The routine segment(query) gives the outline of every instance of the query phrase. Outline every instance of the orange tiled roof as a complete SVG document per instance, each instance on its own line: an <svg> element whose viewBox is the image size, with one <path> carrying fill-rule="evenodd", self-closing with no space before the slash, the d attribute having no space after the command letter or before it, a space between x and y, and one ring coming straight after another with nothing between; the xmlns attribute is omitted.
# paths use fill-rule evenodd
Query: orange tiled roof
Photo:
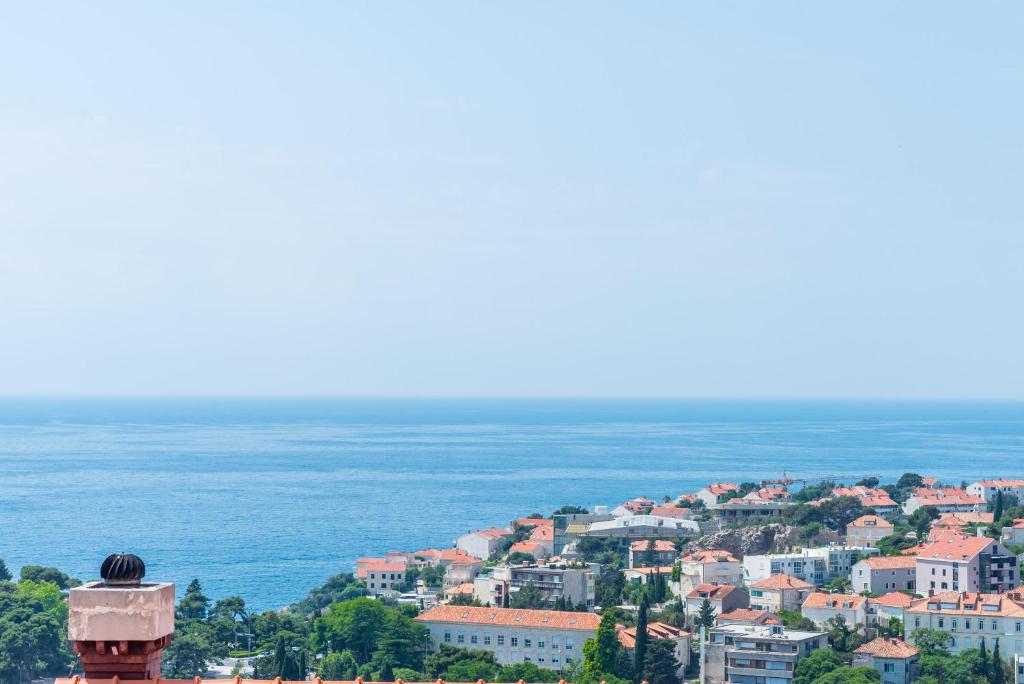
<svg viewBox="0 0 1024 684"><path fill-rule="evenodd" d="M947 614L956 614L1001 617L999 616L1011 616L1024 617L1024 607L1007 596L999 594L984 594L973 592L943 592L916 603L906 610L915 613L940 612Z"/></svg>
<svg viewBox="0 0 1024 684"><path fill-rule="evenodd" d="M513 526L528 527L528 528L543 527L553 528L554 521L552 519L542 518L521 518L513 521Z"/></svg>
<svg viewBox="0 0 1024 684"><path fill-rule="evenodd" d="M750 585L751 588L777 590L813 589L814 585L795 577L790 576L783 573L779 573L754 583Z"/></svg>
<svg viewBox="0 0 1024 684"><path fill-rule="evenodd" d="M912 569L916 567L916 556L902 556L875 556L859 561L868 565L872 570L899 569Z"/></svg>
<svg viewBox="0 0 1024 684"><path fill-rule="evenodd" d="M437 606L418 615L415 620L422 622L443 622L473 624L491 624L518 627L535 627L590 631L596 631L601 619L598 615L591 613L544 610L536 610L459 606Z"/></svg>
<svg viewBox="0 0 1024 684"><path fill-rule="evenodd" d="M461 549L449 548L451 549L445 549L439 553L437 559L441 561L460 562L482 562L482 560L470 555L465 550Z"/></svg>
<svg viewBox="0 0 1024 684"><path fill-rule="evenodd" d="M471 583L463 583L451 588L445 590L444 593L448 595L466 594L470 595L474 594L474 584L470 582Z"/></svg>
<svg viewBox="0 0 1024 684"><path fill-rule="evenodd" d="M718 619L739 622L753 622L765 617L765 621L777 622L768 611L742 608L735 608L731 610L720 614Z"/></svg>
<svg viewBox="0 0 1024 684"><path fill-rule="evenodd" d="M537 558L539 554L543 554L544 546L538 542L528 541L514 543L509 549L509 553L523 553L531 555Z"/></svg>
<svg viewBox="0 0 1024 684"><path fill-rule="evenodd" d="M406 565L403 563L396 563L381 561L379 562L369 563L365 565L365 570L368 572L406 572Z"/></svg>
<svg viewBox="0 0 1024 684"><path fill-rule="evenodd" d="M650 510L649 515L655 516L677 518L688 518L690 515L690 509L686 508L681 508L674 506L656 506Z"/></svg>
<svg viewBox="0 0 1024 684"><path fill-rule="evenodd" d="M686 598L703 598L702 594L707 596L710 600L720 600L738 588L735 585L723 584L701 583L696 586L688 593Z"/></svg>
<svg viewBox="0 0 1024 684"><path fill-rule="evenodd" d="M862 596L853 594L836 594L821 592L814 592L809 595L802 604L802 608L823 609L852 610L860 608L864 605L866 598Z"/></svg>
<svg viewBox="0 0 1024 684"><path fill-rule="evenodd" d="M987 488L1001 488L1024 487L1024 480L1016 479L997 479L991 480L981 481L977 483L979 486Z"/></svg>
<svg viewBox="0 0 1024 684"><path fill-rule="evenodd" d="M691 635L690 633L662 622L648 623L647 632L650 638L655 639L680 638ZM622 646L628 649L635 649L637 627L625 627L617 624L616 630L617 636Z"/></svg>
<svg viewBox="0 0 1024 684"><path fill-rule="evenodd" d="M973 524L994 523L994 513L964 512L951 512L942 514L939 519L932 523L933 527L961 527Z"/></svg>
<svg viewBox="0 0 1024 684"><path fill-rule="evenodd" d="M889 592L878 597L869 599L869 603L873 603L889 607L899 608L898 607L906 608L911 606L914 602L914 598L907 594L900 592Z"/></svg>
<svg viewBox="0 0 1024 684"><path fill-rule="evenodd" d="M706 488L709 492L715 495L719 495L738 490L738 486L732 483L724 482L722 483L712 483Z"/></svg>
<svg viewBox="0 0 1024 684"><path fill-rule="evenodd" d="M723 562L739 562L729 551L715 549L710 550L696 551L687 554L680 559L684 562L689 562L705 564Z"/></svg>
<svg viewBox="0 0 1024 684"><path fill-rule="evenodd" d="M917 558L931 560L955 560L960 561L972 559L995 543L991 538L951 535L928 545L918 553Z"/></svg>
<svg viewBox="0 0 1024 684"><path fill-rule="evenodd" d="M553 541L553 527L539 526L533 529L529 537L530 540L535 541Z"/></svg>
<svg viewBox="0 0 1024 684"><path fill-rule="evenodd" d="M847 528L851 527L886 528L893 528L893 524L878 516L874 515L865 515L858 518L849 524Z"/></svg>
<svg viewBox="0 0 1024 684"><path fill-rule="evenodd" d="M473 534L490 539L499 539L511 534L510 530L503 528L486 528L488 529L479 530L468 533Z"/></svg>
<svg viewBox="0 0 1024 684"><path fill-rule="evenodd" d="M630 544L630 550L636 552L652 550L656 552L675 552L675 547L673 543L665 540L655 540L651 549L648 548L649 540L636 540Z"/></svg>
<svg viewBox="0 0 1024 684"><path fill-rule="evenodd" d="M911 645L900 639L888 637L879 637L863 645L854 650L854 653L870 655L874 657L886 659L904 659L912 657L919 653L919 649Z"/></svg>

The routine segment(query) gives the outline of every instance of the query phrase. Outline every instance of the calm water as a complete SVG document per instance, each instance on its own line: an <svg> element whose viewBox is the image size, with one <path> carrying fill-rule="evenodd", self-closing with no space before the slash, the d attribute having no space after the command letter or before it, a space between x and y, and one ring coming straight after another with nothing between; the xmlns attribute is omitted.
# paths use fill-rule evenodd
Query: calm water
<svg viewBox="0 0 1024 684"><path fill-rule="evenodd" d="M1024 476L1024 403L976 403L596 401L159 401L13 400L0 400L0 556L15 570L25 563L56 565L79 577L92 578L106 553L123 550L142 554L152 578L184 583L198 576L213 597L239 593L257 608L275 608L300 598L331 574L350 570L357 555L444 545L469 528L506 524L511 518L568 504L616 503L636 495L660 496L694 490L711 479L751 480L778 476L783 469L797 477L874 474L889 480L908 470L933 474L951 482L999 474Z"/></svg>

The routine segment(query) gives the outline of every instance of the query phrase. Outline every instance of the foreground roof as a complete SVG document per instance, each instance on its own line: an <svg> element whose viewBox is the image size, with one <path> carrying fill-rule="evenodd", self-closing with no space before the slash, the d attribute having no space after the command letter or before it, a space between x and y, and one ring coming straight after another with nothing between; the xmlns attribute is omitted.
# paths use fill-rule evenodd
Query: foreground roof
<svg viewBox="0 0 1024 684"><path fill-rule="evenodd" d="M899 608L906 608L911 606L915 600L912 596L902 592L889 592L878 597L868 599L869 603L890 607Z"/></svg>
<svg viewBox="0 0 1024 684"><path fill-rule="evenodd" d="M918 654L919 649L898 638L884 637L879 637L863 645L854 650L854 653L868 655L879 658L900 659L909 658Z"/></svg>
<svg viewBox="0 0 1024 684"><path fill-rule="evenodd" d="M954 535L950 535L942 539L929 544L918 553L918 558L930 560L950 560L963 561L972 559L995 543L993 539L985 537L973 537Z"/></svg>
<svg viewBox="0 0 1024 684"><path fill-rule="evenodd" d="M445 605L432 608L413 618L421 622L444 622L474 624L488 624L521 627L537 627L595 631L600 623L601 617L593 613L545 610L536 610Z"/></svg>
<svg viewBox="0 0 1024 684"><path fill-rule="evenodd" d="M717 549L711 550L700 550L691 552L685 555L680 559L684 562L694 562L704 564L722 562L739 562L729 551Z"/></svg>
<svg viewBox="0 0 1024 684"><path fill-rule="evenodd" d="M999 617L1000 616L1011 616L1024 617L1024 607L1013 600L1010 595L990 594L985 594L973 592L943 592L916 603L906 611L914 613L940 612L946 614L957 614Z"/></svg>
<svg viewBox="0 0 1024 684"><path fill-rule="evenodd" d="M863 606L867 599L863 596L851 594L835 594L820 592L816 592L811 594L807 597L802 605L802 609L829 609L844 610L858 609Z"/></svg>

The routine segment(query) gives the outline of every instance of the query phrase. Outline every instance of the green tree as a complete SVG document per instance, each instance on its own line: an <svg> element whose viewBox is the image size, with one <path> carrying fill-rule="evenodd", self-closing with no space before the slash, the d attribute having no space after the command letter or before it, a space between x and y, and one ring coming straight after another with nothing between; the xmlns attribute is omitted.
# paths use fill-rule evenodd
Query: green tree
<svg viewBox="0 0 1024 684"><path fill-rule="evenodd" d="M527 609L540 609L549 608L548 594L536 586L535 582L529 581L524 584L519 590L511 594L510 603L510 608Z"/></svg>
<svg viewBox="0 0 1024 684"><path fill-rule="evenodd" d="M336 681L350 681L355 679L357 672L357 664L354 657L350 651L345 650L341 652L333 652L326 655L320 662L318 676L325 680Z"/></svg>
<svg viewBox="0 0 1024 684"><path fill-rule="evenodd" d="M562 507L555 511L553 515L587 514L588 514L588 509L579 506L567 505Z"/></svg>
<svg viewBox="0 0 1024 684"><path fill-rule="evenodd" d="M66 642L66 606L58 599L59 606L54 605L50 599L55 591L59 597L60 589L52 582L31 580L28 586L15 588L9 584L0 584L0 681L12 684L21 684L43 676L53 676L65 673L72 660Z"/></svg>
<svg viewBox="0 0 1024 684"><path fill-rule="evenodd" d="M912 642L920 651L922 656L948 656L952 638L950 633L942 630L921 627L913 630L910 636Z"/></svg>
<svg viewBox="0 0 1024 684"><path fill-rule="evenodd" d="M196 676L202 677L208 670L208 663L214 659L214 648L206 634L201 629L189 628L183 631L176 632L172 641L165 649L162 655L162 671L164 677L175 679L190 679Z"/></svg>
<svg viewBox="0 0 1024 684"><path fill-rule="evenodd" d="M681 563L677 561L673 564L671 578L672 582L677 583L681 580Z"/></svg>
<svg viewBox="0 0 1024 684"><path fill-rule="evenodd" d="M198 579L193 579L188 586L185 593L179 602L177 612L177 618L181 620L197 620L201 621L206 619L210 602L210 599L203 594L201 585Z"/></svg>
<svg viewBox="0 0 1024 684"><path fill-rule="evenodd" d="M908 523L914 530L920 543L926 539L933 520L940 518L940 513L935 506L922 506L913 512L908 518Z"/></svg>
<svg viewBox="0 0 1024 684"><path fill-rule="evenodd" d="M398 611L393 610L388 612L377 642L377 649L373 656L382 656L394 667L412 668L418 670L423 667L423 659L429 637L429 632L426 627L416 622L407 615ZM386 678L379 681L388 681Z"/></svg>
<svg viewBox="0 0 1024 684"><path fill-rule="evenodd" d="M675 656L676 642L670 639L657 639L650 642L646 649L645 657L643 661L642 675L637 678L647 681L651 684L679 684L678 670L679 664Z"/></svg>
<svg viewBox="0 0 1024 684"><path fill-rule="evenodd" d="M813 684L818 678L843 666L843 661L834 650L821 648L813 651L798 662L794 670L792 684Z"/></svg>
<svg viewBox="0 0 1024 684"><path fill-rule="evenodd" d="M510 565L531 564L536 563L536 558L531 554L520 551L516 551L509 554L506 559L506 563Z"/></svg>
<svg viewBox="0 0 1024 684"><path fill-rule="evenodd" d="M876 669L869 667L842 667L836 669L821 676L814 680L812 684L874 684L880 681L880 675Z"/></svg>
<svg viewBox="0 0 1024 684"><path fill-rule="evenodd" d="M862 486L870 488L874 488L878 487L879 483L879 479L873 476L869 476L857 482L855 486Z"/></svg>
<svg viewBox="0 0 1024 684"><path fill-rule="evenodd" d="M386 624L388 610L383 603L366 597L362 597L348 601L332 604L324 615L315 621L319 633L323 634L331 650L350 650L360 666L368 662L377 646L378 640Z"/></svg>
<svg viewBox="0 0 1024 684"><path fill-rule="evenodd" d="M310 591L306 598L290 607L291 611L304 615L314 615L333 603L354 599L366 595L366 585L351 573L342 573L331 577L321 586ZM430 586L439 586L438 583Z"/></svg>
<svg viewBox="0 0 1024 684"><path fill-rule="evenodd" d="M1003 684L1006 680L1006 675L1002 658L1000 652L1000 646L998 637L992 652L992 660L991 671L989 675L989 680L990 684Z"/></svg>
<svg viewBox="0 0 1024 684"><path fill-rule="evenodd" d="M833 579L828 586L833 591L841 593L846 593L852 590L852 581L847 577L841 576Z"/></svg>
<svg viewBox="0 0 1024 684"><path fill-rule="evenodd" d="M844 653L849 653L859 646L863 643L863 639L858 632L859 626L850 626L842 615L837 615L827 620L825 624L827 634L830 643L835 650Z"/></svg>
<svg viewBox="0 0 1024 684"><path fill-rule="evenodd" d="M45 581L52 582L58 586L62 591L82 584L79 580L69 577L68 575L54 567L35 565L24 565L20 571L20 580Z"/></svg>
<svg viewBox="0 0 1024 684"><path fill-rule="evenodd" d="M432 679L441 678L451 680L455 679L449 674L451 668L460 663L468 661L481 661L497 667L497 662L493 652L481 650L472 650L454 647L447 644L440 644L438 651L431 654L424 659L423 671Z"/></svg>
<svg viewBox="0 0 1024 684"><path fill-rule="evenodd" d="M638 677L643 673L648 639L648 615L649 605L647 597L645 593L641 598L638 610L634 651L634 658L633 671Z"/></svg>
<svg viewBox="0 0 1024 684"><path fill-rule="evenodd" d="M450 666L447 671L446 679L451 681L460 682L475 682L479 680L492 681L498 669L497 663L483 660L464 660Z"/></svg>
<svg viewBox="0 0 1024 684"><path fill-rule="evenodd" d="M797 611L781 609L776 613L784 626L789 629L808 631L817 631L817 626L814 622Z"/></svg>
<svg viewBox="0 0 1024 684"><path fill-rule="evenodd" d="M620 652L622 648L617 636L615 620L611 611L606 611L602 616L595 638L589 640L584 644L583 651L584 656L583 669L585 675L596 677L606 674L614 673Z"/></svg>
<svg viewBox="0 0 1024 684"><path fill-rule="evenodd" d="M0 559L0 582L5 581L9 581L13 578L3 559Z"/></svg>
<svg viewBox="0 0 1024 684"><path fill-rule="evenodd" d="M542 668L532 662L523 662L512 665L501 667L494 677L495 682L515 683L521 680L530 684L551 683L557 682L562 678L562 674L556 671Z"/></svg>
<svg viewBox="0 0 1024 684"><path fill-rule="evenodd" d="M1003 513L1004 506L1003 493L1001 490L997 490L994 500L991 505L991 509L995 521L1001 520Z"/></svg>
<svg viewBox="0 0 1024 684"><path fill-rule="evenodd" d="M978 652L978 664L976 670L976 674L987 679L988 679L990 672L989 661L989 657L984 637L980 641Z"/></svg>
<svg viewBox="0 0 1024 684"><path fill-rule="evenodd" d="M703 626L706 630L710 630L714 626L716 617L713 605L708 598L704 598L699 606L697 614L695 618L695 623L697 627Z"/></svg>

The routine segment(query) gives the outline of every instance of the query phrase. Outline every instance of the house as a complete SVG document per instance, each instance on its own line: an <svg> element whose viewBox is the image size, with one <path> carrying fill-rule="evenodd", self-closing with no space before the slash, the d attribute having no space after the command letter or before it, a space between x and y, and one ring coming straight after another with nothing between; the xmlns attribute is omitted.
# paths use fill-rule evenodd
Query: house
<svg viewBox="0 0 1024 684"><path fill-rule="evenodd" d="M673 569L670 565L660 567L639 567L627 569L623 571L624 578L628 582L643 584L647 584L651 578L661 574L670 580Z"/></svg>
<svg viewBox="0 0 1024 684"><path fill-rule="evenodd" d="M705 673L709 684L724 682L770 682L774 684L786 684L792 680L797 663L816 649L828 647L826 634L822 632L811 632L785 629L780 625L752 625L730 624L711 628L709 641L706 645L706 660Z"/></svg>
<svg viewBox="0 0 1024 684"><path fill-rule="evenodd" d="M463 648L491 651L501 665L507 665L530 661L543 668L559 670L582 660L583 643L595 636L601 617L593 613L443 605L423 612L414 619L428 628L435 651L442 644Z"/></svg>
<svg viewBox="0 0 1024 684"><path fill-rule="evenodd" d="M571 602L574 606L594 607L595 587L596 579L600 574L601 564L576 562L551 561L546 563L515 565L502 565L492 568L489 574L478 576L474 581L474 595L482 603L494 606L505 606L517 592L530 585L544 592L549 603L553 604L560 599Z"/></svg>
<svg viewBox="0 0 1024 684"><path fill-rule="evenodd" d="M654 622L647 625L648 640L670 639L676 643L675 655L679 666L677 673L681 678L689 665L691 657L691 633L661 622ZM637 628L617 625L616 632L619 642L632 658L636 645Z"/></svg>
<svg viewBox="0 0 1024 684"><path fill-rule="evenodd" d="M849 577L853 565L862 555L880 555L878 548L845 546L837 544L827 546L810 548L790 553L745 556L743 560L744 576L748 584L781 573L802 579L817 586L822 586L839 577Z"/></svg>
<svg viewBox="0 0 1024 684"><path fill-rule="evenodd" d="M638 497L633 499L629 500L612 510L612 515L618 517L646 514L657 505L657 501L644 497Z"/></svg>
<svg viewBox="0 0 1024 684"><path fill-rule="evenodd" d="M1024 480L1020 479L996 479L976 482L967 486L966 491L970 495L983 498L986 502L990 502L996 498L997 493L1001 492L1005 495L1011 495L1017 498L1019 502L1024 502Z"/></svg>
<svg viewBox="0 0 1024 684"><path fill-rule="evenodd" d="M402 562L392 562L384 558L373 558L361 557L356 560L356 576L364 581L369 595L379 595L397 590L396 588L405 583L406 564Z"/></svg>
<svg viewBox="0 0 1024 684"><path fill-rule="evenodd" d="M630 545L628 563L630 568L649 566L671 566L678 555L678 551L672 542L664 540L651 540L634 540Z"/></svg>
<svg viewBox="0 0 1024 684"><path fill-rule="evenodd" d="M690 508L682 508L675 506L663 505L665 506L655 506L648 513L653 516L673 518L688 519L692 519L692 513Z"/></svg>
<svg viewBox="0 0 1024 684"><path fill-rule="evenodd" d="M919 508L926 506L933 506L938 509L940 513L967 512L980 512L985 509L987 504L983 497L969 494L966 490L954 487L938 488L920 487L906 501L903 506L903 511L906 515L910 515Z"/></svg>
<svg viewBox="0 0 1024 684"><path fill-rule="evenodd" d="M696 497L702 501L708 508L720 502L725 495L738 491L738 486L732 483L724 482L726 483L713 483L695 493Z"/></svg>
<svg viewBox="0 0 1024 684"><path fill-rule="evenodd" d="M943 592L917 602L905 611L905 637L909 640L913 630L922 627L947 631L952 635L950 650L954 655L965 649L978 648L984 639L988 651L992 651L998 639L1002 657L1010 661L1014 653L1024 653L1024 596L1013 593L1005 595L970 592Z"/></svg>
<svg viewBox="0 0 1024 684"><path fill-rule="evenodd" d="M815 592L807 596L801 607L801 612L803 616L811 620L820 628L826 628L829 620L836 617L843 617L847 625L854 627L859 626L866 629L868 625L867 612L867 599L861 595Z"/></svg>
<svg viewBox="0 0 1024 684"><path fill-rule="evenodd" d="M1004 544L1012 544L1017 545L1024 544L1024 519L1014 519L1012 525L1008 527L1003 527L1001 533L1001 542Z"/></svg>
<svg viewBox="0 0 1024 684"><path fill-rule="evenodd" d="M686 615L697 615L704 600L709 601L716 615L736 609L747 609L750 603L749 595L736 585L710 584L699 584L686 595L685 602Z"/></svg>
<svg viewBox="0 0 1024 684"><path fill-rule="evenodd" d="M543 560L551 556L549 547L541 543L530 541L515 542L508 550L509 555L517 553L526 554L530 556L535 560Z"/></svg>
<svg viewBox="0 0 1024 684"><path fill-rule="evenodd" d="M554 555L553 527L549 526L535 526L532 530L528 538L527 542L533 544L537 547L537 553L531 554L538 558L546 558Z"/></svg>
<svg viewBox="0 0 1024 684"><path fill-rule="evenodd" d="M868 592L875 594L883 594L893 591L903 590L913 592L916 586L916 556L880 556L865 559L856 563L851 570L851 579L853 586L853 591L857 593Z"/></svg>
<svg viewBox="0 0 1024 684"><path fill-rule="evenodd" d="M511 525L512 529L519 527L530 528L545 527L554 530L554 520L549 518L534 518L520 518L513 521Z"/></svg>
<svg viewBox="0 0 1024 684"><path fill-rule="evenodd" d="M905 623L905 610L919 600L914 598L910 595L902 592L890 592L878 597L868 599L867 608L869 626L888 626L892 618L898 619L901 623Z"/></svg>
<svg viewBox="0 0 1024 684"><path fill-rule="evenodd" d="M847 526L846 535L846 543L851 546L872 548L877 546L877 542L881 539L892 534L894 527L892 523L877 515L865 515L856 519Z"/></svg>
<svg viewBox="0 0 1024 684"><path fill-rule="evenodd" d="M939 519L933 522L928 534L928 540L933 542L949 534L968 535L967 527L973 525L991 525L994 521L994 514L985 512L978 513L974 512L943 513Z"/></svg>
<svg viewBox="0 0 1024 684"><path fill-rule="evenodd" d="M882 684L910 684L920 676L920 656L917 648L900 639L888 637L879 637L854 649L852 665L856 667L871 667L879 673Z"/></svg>
<svg viewBox="0 0 1024 684"><path fill-rule="evenodd" d="M856 485L851 487L838 487L834 488L829 498L843 496L851 496L857 499L863 507L873 509L877 515L887 519L899 514L899 506L884 489L872 488L861 485Z"/></svg>
<svg viewBox="0 0 1024 684"><path fill-rule="evenodd" d="M743 573L740 561L727 551L715 549L689 552L680 558L681 581L681 587L691 588L701 584L720 584L741 585L743 581Z"/></svg>
<svg viewBox="0 0 1024 684"><path fill-rule="evenodd" d="M735 609L719 614L716 620L716 625L721 626L732 624L756 625L769 624L779 624L778 619L771 613L765 610L743 609Z"/></svg>
<svg viewBox="0 0 1024 684"><path fill-rule="evenodd" d="M455 543L456 548L464 551L470 555L485 560L489 559L501 546L504 539L512 534L511 530L504 528L490 528L482 530L473 531L458 537Z"/></svg>
<svg viewBox="0 0 1024 684"><path fill-rule="evenodd" d="M660 539L688 538L700 535L700 527L696 521L667 517L663 517L644 514L644 515L625 516L604 521L591 522L579 536L601 538Z"/></svg>
<svg viewBox="0 0 1024 684"><path fill-rule="evenodd" d="M775 613L781 610L799 611L806 597L814 591L815 585L798 578L779 573L749 585L750 595L750 608L757 610L764 610Z"/></svg>
<svg viewBox="0 0 1024 684"><path fill-rule="evenodd" d="M927 546L916 555L916 589L918 593L929 595L951 591L982 592L996 592L1007 591L1017 586L1019 579L1017 571L1018 559L998 542L990 538L950 535Z"/></svg>
<svg viewBox="0 0 1024 684"><path fill-rule="evenodd" d="M732 522L740 520L780 518L783 510L787 504L780 501L760 499L735 498L721 503L708 505L709 512L722 522Z"/></svg>

